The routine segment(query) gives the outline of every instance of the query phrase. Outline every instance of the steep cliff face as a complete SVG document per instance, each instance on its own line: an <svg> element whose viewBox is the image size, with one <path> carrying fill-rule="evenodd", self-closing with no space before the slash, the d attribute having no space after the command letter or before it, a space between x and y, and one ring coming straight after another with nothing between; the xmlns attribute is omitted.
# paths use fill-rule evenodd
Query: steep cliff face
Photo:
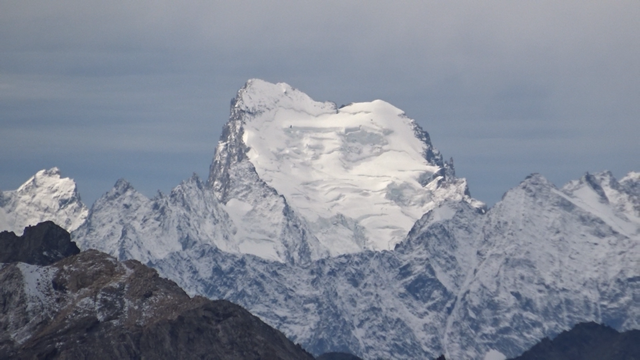
<svg viewBox="0 0 640 360"><path fill-rule="evenodd" d="M283 334L267 325L240 307L227 301L213 301L200 297L191 298L173 282L159 277L157 272L134 260L122 262L96 250L89 250L46 266L31 265L21 262L0 265L0 300L3 305L0 314L0 359L61 358L86 359L149 358L284 359L314 359L309 354L286 339Z"/></svg>

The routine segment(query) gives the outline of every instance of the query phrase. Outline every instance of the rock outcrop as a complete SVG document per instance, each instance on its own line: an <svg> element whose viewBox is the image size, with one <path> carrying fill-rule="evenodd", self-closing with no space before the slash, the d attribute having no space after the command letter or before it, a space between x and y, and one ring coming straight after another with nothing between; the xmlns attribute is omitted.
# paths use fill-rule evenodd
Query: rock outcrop
<svg viewBox="0 0 640 360"><path fill-rule="evenodd" d="M69 233L51 221L47 221L34 226L30 226L26 227L22 236L18 236L12 232L4 231L0 233L0 263L22 262L28 264L46 266L72 255L78 254L80 250L75 243L71 241Z"/></svg>

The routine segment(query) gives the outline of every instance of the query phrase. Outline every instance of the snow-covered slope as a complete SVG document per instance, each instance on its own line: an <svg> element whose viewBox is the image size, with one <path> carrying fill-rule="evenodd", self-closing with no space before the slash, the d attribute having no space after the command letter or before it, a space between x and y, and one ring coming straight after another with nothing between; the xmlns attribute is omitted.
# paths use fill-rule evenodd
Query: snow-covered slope
<svg viewBox="0 0 640 360"><path fill-rule="evenodd" d="M389 250L404 238L417 219L429 210L446 200L467 201L480 208L483 204L469 197L465 179L455 179L452 163L444 163L440 154L431 144L428 134L400 110L381 100L365 103L357 103L338 108L332 103L316 102L303 93L283 83L273 84L255 79L246 83L232 103L232 114L217 148L209 180L217 196L237 225L244 224L238 238L244 252L265 258L283 261L307 257L312 259L370 250ZM291 253L293 241L283 225L290 220L280 214L285 212L294 217L307 235L304 248L309 254Z"/></svg>
<svg viewBox="0 0 640 360"><path fill-rule="evenodd" d="M632 202L638 201L638 197L620 188L616 191L609 186L617 183L609 172L593 175L587 174L580 180L558 189L540 175L532 175L511 191L487 213L482 227L477 229L475 237L482 241L478 248L474 268L458 291L458 298L449 318L444 335L445 346L450 358L477 358L478 354L494 349L510 357L515 356L545 336L552 336L580 322L593 321L609 325L619 330L640 329L640 249L639 222L630 221L617 209L622 203L614 200L626 197Z"/></svg>
<svg viewBox="0 0 640 360"><path fill-rule="evenodd" d="M367 251L319 260L306 265L288 264L265 260L254 256L227 254L208 246L198 246L186 251L171 254L154 265L159 272L179 283L191 294L202 294L212 298L224 298L241 304L316 355L329 351L342 351L354 353L366 359L386 358L401 359L433 359L443 353L442 335L448 314L456 299L454 280L436 273L434 263L435 248L442 246L453 249L472 246L450 242L435 244L409 239L400 245L396 251ZM454 220L442 226L452 234L466 234L476 225L481 225L477 210L465 203L455 202L447 205L447 211L460 207ZM436 216L427 215L428 222L436 221ZM452 261L449 257L443 256L442 262Z"/></svg>
<svg viewBox="0 0 640 360"><path fill-rule="evenodd" d="M121 258L138 258L154 266L165 276L176 281L191 293L238 302L316 354L328 351L350 351L366 358L389 357L401 359L434 358L443 353L458 359L482 359L485 354L515 356L545 336L552 336L582 321L597 321L621 330L640 328L640 243L637 218L640 178L633 172L618 182L609 172L585 176L558 189L540 175L533 175L505 195L503 200L486 213L464 201L447 201L428 212L416 222L406 239L392 251L365 251L303 263L271 261L240 253L231 239L235 230L214 193L195 176L179 185L169 194L147 199L122 180L93 206L89 220L73 234L86 247L107 249Z"/></svg>
<svg viewBox="0 0 640 360"><path fill-rule="evenodd" d="M74 181L69 178L63 178L58 168L54 168L39 171L16 190L0 191L0 231L6 230L21 234L25 227L49 220L53 221L68 231L73 231L84 222L88 214L88 210L81 200Z"/></svg>

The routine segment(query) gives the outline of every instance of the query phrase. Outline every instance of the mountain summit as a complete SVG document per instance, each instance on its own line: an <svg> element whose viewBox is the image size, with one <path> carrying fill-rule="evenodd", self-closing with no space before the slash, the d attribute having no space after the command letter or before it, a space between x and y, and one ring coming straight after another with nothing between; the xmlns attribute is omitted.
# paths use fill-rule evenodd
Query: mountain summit
<svg viewBox="0 0 640 360"><path fill-rule="evenodd" d="M250 253L271 260L312 259L370 250L390 250L405 237L417 219L445 200L467 201L480 208L483 204L469 197L466 180L455 178L453 164L444 162L440 153L432 146L428 133L399 109L381 100L363 103L353 103L339 108L332 102L316 102L302 92L284 83L273 84L254 78L248 81L232 102L230 119L225 127L210 170L209 183L240 231L238 238L243 253ZM296 242L293 237L303 238L303 243Z"/></svg>

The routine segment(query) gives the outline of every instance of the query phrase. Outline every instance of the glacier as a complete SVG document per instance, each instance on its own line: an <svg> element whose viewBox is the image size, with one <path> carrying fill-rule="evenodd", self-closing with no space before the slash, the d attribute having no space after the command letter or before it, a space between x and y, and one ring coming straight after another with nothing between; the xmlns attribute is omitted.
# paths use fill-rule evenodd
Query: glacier
<svg viewBox="0 0 640 360"><path fill-rule="evenodd" d="M490 209L471 197L465 180L456 178L452 160L447 162L433 146L428 134L398 109L381 100L338 107L331 103L314 101L289 85L250 80L232 101L230 118L218 143L207 182L194 175L166 194L159 193L151 200L135 190L132 185L121 179L83 215L71 216L72 236L82 249L95 248L122 259L139 259L191 293L238 303L316 355L328 351L346 351L367 358L437 358L441 353L452 359L480 359L493 356L515 357L543 338L568 329L579 322L596 321L621 331L640 327L640 173L632 172L618 181L610 172L588 174L559 188L537 173L528 177ZM2 201L1 209L16 209L16 200ZM4 192L1 199L15 198L14 192ZM27 209L29 198L22 198L20 209ZM55 199L55 192L42 192Z"/></svg>

